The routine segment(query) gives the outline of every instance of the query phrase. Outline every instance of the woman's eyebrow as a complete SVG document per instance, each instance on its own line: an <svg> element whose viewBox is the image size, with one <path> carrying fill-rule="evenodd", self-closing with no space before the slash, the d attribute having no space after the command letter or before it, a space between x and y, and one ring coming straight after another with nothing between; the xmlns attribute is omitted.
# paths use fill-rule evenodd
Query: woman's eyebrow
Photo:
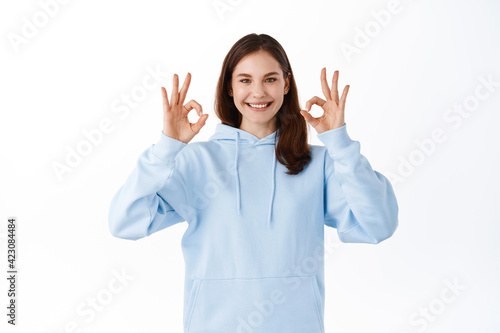
<svg viewBox="0 0 500 333"><path fill-rule="evenodd" d="M235 76L237 77L241 76L248 77L253 77L249 74L245 73L239 73L239 74ZM273 75L279 75L279 73L277 72L270 72L266 74L263 76L265 77Z"/></svg>

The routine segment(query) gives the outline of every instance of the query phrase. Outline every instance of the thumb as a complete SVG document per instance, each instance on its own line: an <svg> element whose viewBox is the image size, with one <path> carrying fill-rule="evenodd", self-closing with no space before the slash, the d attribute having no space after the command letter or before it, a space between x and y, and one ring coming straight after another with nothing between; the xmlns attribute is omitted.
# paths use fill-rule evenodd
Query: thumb
<svg viewBox="0 0 500 333"><path fill-rule="evenodd" d="M192 125L193 130L197 135L203 126L204 126L209 115L210 114L203 114L198 120L195 124Z"/></svg>
<svg viewBox="0 0 500 333"><path fill-rule="evenodd" d="M305 119L307 123L311 124L312 126L312 122L313 118L307 110L301 110L300 113Z"/></svg>

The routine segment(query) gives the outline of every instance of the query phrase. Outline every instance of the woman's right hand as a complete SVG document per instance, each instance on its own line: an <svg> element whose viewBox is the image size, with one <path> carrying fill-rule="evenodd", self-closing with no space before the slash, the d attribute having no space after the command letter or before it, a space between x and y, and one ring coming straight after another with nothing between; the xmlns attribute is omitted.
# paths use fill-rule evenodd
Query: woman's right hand
<svg viewBox="0 0 500 333"><path fill-rule="evenodd" d="M200 104L193 100L183 105L191 79L191 74L188 72L185 80L180 92L178 92L179 80L177 74L174 73L172 94L170 104L165 88L161 87L163 98L163 134L174 139L187 143L197 134L205 124L208 114L203 114L202 108ZM188 114L194 107L200 117L196 123L192 124L188 118Z"/></svg>

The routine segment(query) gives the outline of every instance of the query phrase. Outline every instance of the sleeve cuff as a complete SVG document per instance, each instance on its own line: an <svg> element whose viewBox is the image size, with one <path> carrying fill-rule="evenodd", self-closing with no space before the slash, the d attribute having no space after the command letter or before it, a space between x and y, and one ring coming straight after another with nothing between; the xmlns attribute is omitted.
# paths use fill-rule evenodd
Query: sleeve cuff
<svg viewBox="0 0 500 333"><path fill-rule="evenodd" d="M161 130L161 136L157 143L153 145L152 152L156 156L162 160L167 163L173 163L175 159L175 156L188 144L181 141L172 138L167 136Z"/></svg>
<svg viewBox="0 0 500 333"><path fill-rule="evenodd" d="M329 154L333 157L342 155L348 148L356 142L351 139L347 133L346 124L342 125L344 126L330 130L321 133L317 135L318 139L327 147Z"/></svg>

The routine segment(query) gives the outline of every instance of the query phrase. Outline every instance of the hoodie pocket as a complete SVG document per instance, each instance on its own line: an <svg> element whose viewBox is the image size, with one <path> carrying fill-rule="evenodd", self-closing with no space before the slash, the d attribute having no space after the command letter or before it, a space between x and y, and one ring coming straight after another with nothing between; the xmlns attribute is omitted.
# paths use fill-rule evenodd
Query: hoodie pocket
<svg viewBox="0 0 500 333"><path fill-rule="evenodd" d="M214 279L198 279L194 281L187 307L187 315L185 329L186 333L216 333L224 332L247 333L275 332L298 333L324 333L320 296L315 275L305 275L303 276L294 276L251 278Z"/></svg>

